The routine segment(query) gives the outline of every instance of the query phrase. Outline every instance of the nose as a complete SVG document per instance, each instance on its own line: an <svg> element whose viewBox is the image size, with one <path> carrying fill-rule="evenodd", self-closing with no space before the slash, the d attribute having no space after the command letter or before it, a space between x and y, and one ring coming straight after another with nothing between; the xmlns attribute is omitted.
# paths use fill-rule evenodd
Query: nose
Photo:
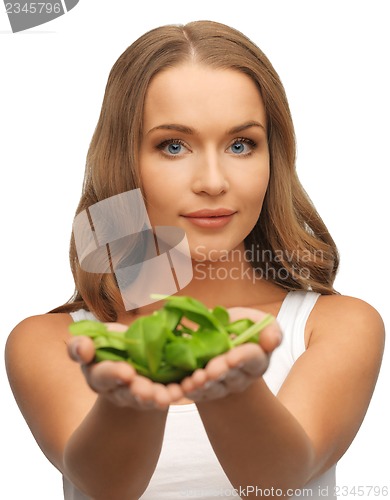
<svg viewBox="0 0 390 500"><path fill-rule="evenodd" d="M197 165L195 167L195 171L193 179L193 191L198 194L207 194L211 196L217 196L226 192L229 188L229 182L222 164L216 152L210 152L200 155Z"/></svg>

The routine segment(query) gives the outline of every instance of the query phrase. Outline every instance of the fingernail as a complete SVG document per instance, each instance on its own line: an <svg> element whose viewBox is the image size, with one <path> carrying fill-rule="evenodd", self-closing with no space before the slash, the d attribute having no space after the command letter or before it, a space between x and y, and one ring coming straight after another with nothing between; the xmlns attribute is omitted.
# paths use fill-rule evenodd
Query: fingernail
<svg viewBox="0 0 390 500"><path fill-rule="evenodd" d="M117 386L125 386L126 384L123 380L119 379L116 379L115 382Z"/></svg>

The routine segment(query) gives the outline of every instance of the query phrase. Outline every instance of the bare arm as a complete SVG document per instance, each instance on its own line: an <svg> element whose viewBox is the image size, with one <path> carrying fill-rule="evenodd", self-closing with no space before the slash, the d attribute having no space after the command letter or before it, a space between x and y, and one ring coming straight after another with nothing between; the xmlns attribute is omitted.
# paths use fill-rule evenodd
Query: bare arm
<svg viewBox="0 0 390 500"><path fill-rule="evenodd" d="M300 488L332 466L343 454L351 443L361 424L368 406L377 379L384 346L384 325L378 313L366 303L350 297L320 297L307 325L311 328L310 343L306 351L295 364L276 398L260 378L243 391L229 394L221 399L197 401L198 409L212 445L224 470L235 487L252 485L264 488ZM245 358L243 353L241 361L237 360L237 351L231 352L210 363L208 377L214 380L230 366L235 366ZM199 384L186 380L185 387L191 393L201 395L205 378L198 375Z"/></svg>
<svg viewBox="0 0 390 500"><path fill-rule="evenodd" d="M105 398L99 396L93 408L71 436L64 449L63 458L63 470L72 482L94 499L109 500L138 499L146 488L155 469L161 448L167 412L158 410L138 410L127 407L121 408L111 403Z"/></svg>
<svg viewBox="0 0 390 500"><path fill-rule="evenodd" d="M181 392L170 394L167 389L136 375L133 369L128 364L106 362L84 369L87 379L100 394L96 394L87 384L79 365L68 357L67 344L71 341L67 330L72 318L66 314L54 314L29 318L18 325L9 337L6 348L7 371L13 392L23 414L36 440L47 457L69 480L90 497L98 500L132 498L138 498L146 488L153 473L160 453L169 401L180 396ZM90 360L93 355L88 338L78 338L79 363ZM148 401L160 402L161 409L141 410L148 406ZM134 393L141 399L134 402Z"/></svg>

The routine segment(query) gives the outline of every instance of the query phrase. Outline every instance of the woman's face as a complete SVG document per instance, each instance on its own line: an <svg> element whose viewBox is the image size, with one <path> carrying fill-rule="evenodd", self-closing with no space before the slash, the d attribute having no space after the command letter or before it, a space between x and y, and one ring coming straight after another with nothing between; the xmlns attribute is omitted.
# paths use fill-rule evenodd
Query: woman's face
<svg viewBox="0 0 390 500"><path fill-rule="evenodd" d="M267 142L265 109L258 89L250 77L234 70L215 69L202 65L188 63L161 72L152 80L147 93L145 102L143 136L140 155L140 172L149 216L153 226L163 225L178 226L185 229L193 258L202 260L216 257L240 246L257 222L262 206L269 179L269 154Z"/></svg>

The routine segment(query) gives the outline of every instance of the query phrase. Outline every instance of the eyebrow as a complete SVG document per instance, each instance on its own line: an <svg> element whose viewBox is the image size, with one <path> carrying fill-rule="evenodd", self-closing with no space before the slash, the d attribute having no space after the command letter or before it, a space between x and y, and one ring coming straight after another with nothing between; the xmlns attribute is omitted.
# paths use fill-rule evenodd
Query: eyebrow
<svg viewBox="0 0 390 500"><path fill-rule="evenodd" d="M147 135L156 130L173 130L181 132L185 134L190 135L198 134L198 131L187 126L179 124L164 124L151 128L147 133ZM265 132L265 127L259 122L252 120L234 127L226 131L226 134L229 135L235 134L252 127L261 127Z"/></svg>

